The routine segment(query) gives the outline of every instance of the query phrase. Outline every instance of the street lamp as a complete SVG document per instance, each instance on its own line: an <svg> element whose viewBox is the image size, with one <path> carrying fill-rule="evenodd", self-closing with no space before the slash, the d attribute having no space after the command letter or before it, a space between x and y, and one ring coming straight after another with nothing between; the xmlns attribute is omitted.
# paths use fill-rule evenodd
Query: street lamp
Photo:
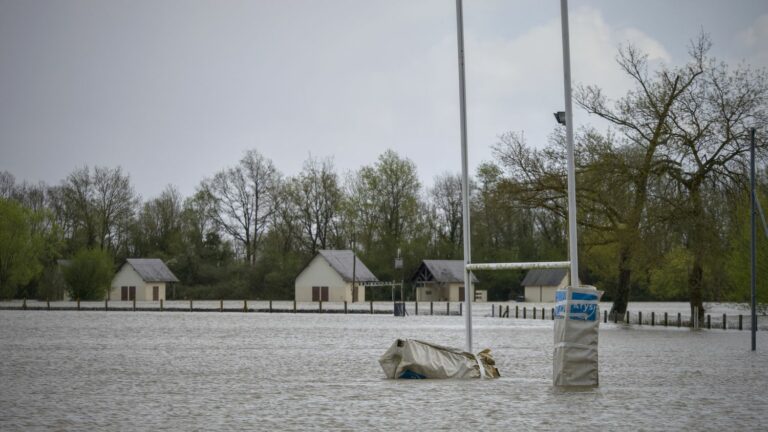
<svg viewBox="0 0 768 432"><path fill-rule="evenodd" d="M559 111L554 113L553 114L557 122L561 125L566 125L566 119L565 112L563 111Z"/></svg>

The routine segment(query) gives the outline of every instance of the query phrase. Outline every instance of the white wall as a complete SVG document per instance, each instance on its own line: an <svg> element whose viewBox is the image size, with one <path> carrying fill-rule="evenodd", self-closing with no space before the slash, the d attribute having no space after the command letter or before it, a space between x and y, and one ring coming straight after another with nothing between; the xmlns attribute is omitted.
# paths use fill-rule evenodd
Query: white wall
<svg viewBox="0 0 768 432"><path fill-rule="evenodd" d="M456 302L460 301L460 289L464 286L463 283L440 284L435 283L420 287L417 287L417 301L445 301ZM426 293L430 291L430 295Z"/></svg>
<svg viewBox="0 0 768 432"><path fill-rule="evenodd" d="M111 288L109 296L109 299L113 301L121 301L121 286L135 286L137 294L136 294L138 302L140 290L145 286L145 282L143 280L129 263L125 263L114 277L111 284Z"/></svg>
<svg viewBox="0 0 768 432"><path fill-rule="evenodd" d="M525 302L542 303L550 303L555 301L555 294L557 290L566 287L568 283L568 276L566 275L558 286L525 286Z"/></svg>
<svg viewBox="0 0 768 432"><path fill-rule="evenodd" d="M153 286L159 286L158 300L166 300L166 283L162 282L145 282L133 268L126 262L114 277L111 286L109 297L111 301L121 301L121 286L132 286L136 287L136 301L153 301Z"/></svg>

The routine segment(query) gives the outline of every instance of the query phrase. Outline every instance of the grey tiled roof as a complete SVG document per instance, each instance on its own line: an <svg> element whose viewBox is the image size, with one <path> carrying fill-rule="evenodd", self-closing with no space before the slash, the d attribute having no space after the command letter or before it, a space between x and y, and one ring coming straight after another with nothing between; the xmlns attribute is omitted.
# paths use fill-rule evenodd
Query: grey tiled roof
<svg viewBox="0 0 768 432"><path fill-rule="evenodd" d="M531 269L526 275L521 284L523 286L556 286L560 284L565 276L567 275L568 271L567 269Z"/></svg>
<svg viewBox="0 0 768 432"><path fill-rule="evenodd" d="M171 272L162 260L158 259L149 259L129 258L127 261L141 277L146 282L179 282L175 275Z"/></svg>
<svg viewBox="0 0 768 432"><path fill-rule="evenodd" d="M447 283L460 283L464 282L464 260L423 260L422 265L427 267L428 270L436 282ZM478 279L472 273L472 283L479 283Z"/></svg>
<svg viewBox="0 0 768 432"><path fill-rule="evenodd" d="M351 250L320 250L319 253L346 282L352 282L353 276L353 257L356 257L355 270L355 278L360 282L377 282L378 280L359 258L355 256Z"/></svg>

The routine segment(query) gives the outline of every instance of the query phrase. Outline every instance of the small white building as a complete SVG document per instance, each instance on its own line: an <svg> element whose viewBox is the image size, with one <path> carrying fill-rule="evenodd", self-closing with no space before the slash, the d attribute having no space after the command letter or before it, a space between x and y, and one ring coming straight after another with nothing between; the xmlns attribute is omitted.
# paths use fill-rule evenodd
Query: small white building
<svg viewBox="0 0 768 432"><path fill-rule="evenodd" d="M321 250L299 274L295 281L295 301L300 302L320 301L341 302L365 302L365 283L379 281L358 257L350 250ZM353 285L353 276L355 281Z"/></svg>
<svg viewBox="0 0 768 432"><path fill-rule="evenodd" d="M461 260L423 260L419 267L411 279L416 285L416 301L445 301L456 302L465 300L464 277L464 262ZM480 281L472 274L472 292L478 293L474 289L474 285ZM475 301L483 301L482 293L480 297L474 296Z"/></svg>
<svg viewBox="0 0 768 432"><path fill-rule="evenodd" d="M525 302L544 303L550 303L555 301L555 292L559 289L564 288L569 285L568 269L532 269L526 275L521 284L524 288L524 292Z"/></svg>
<svg viewBox="0 0 768 432"><path fill-rule="evenodd" d="M143 259L129 258L113 278L108 299L112 300L133 301L157 301L166 299L166 284L179 281L161 259Z"/></svg>

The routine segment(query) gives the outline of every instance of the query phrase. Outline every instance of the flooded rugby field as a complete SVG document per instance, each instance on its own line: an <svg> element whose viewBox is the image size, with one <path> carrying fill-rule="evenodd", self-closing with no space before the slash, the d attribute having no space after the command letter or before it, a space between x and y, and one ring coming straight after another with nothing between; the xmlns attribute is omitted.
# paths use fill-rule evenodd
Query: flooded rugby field
<svg viewBox="0 0 768 432"><path fill-rule="evenodd" d="M396 338L413 338L459 347L464 345L464 318L457 316L409 316L401 319L381 314L342 314L138 312L128 313L0 310L0 430L329 430L362 430L551 429L597 427L608 429L758 430L767 428L768 338L758 331L758 352L750 352L750 332L600 324L600 388L583 391L561 391L552 387L552 321L490 318L490 308L474 310L475 349L492 348L503 378L483 381L386 380L376 360Z"/></svg>

